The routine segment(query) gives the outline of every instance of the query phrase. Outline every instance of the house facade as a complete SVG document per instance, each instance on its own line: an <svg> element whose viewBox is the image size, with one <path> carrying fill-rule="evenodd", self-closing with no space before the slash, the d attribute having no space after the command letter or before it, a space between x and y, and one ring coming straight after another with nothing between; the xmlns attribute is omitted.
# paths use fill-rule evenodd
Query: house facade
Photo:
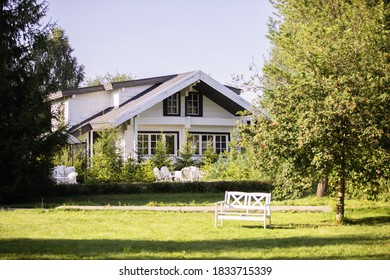
<svg viewBox="0 0 390 280"><path fill-rule="evenodd" d="M195 151L195 156L202 156L203 152L208 146L212 146L215 153L220 153L228 149L232 130L240 122L247 121L244 117L238 116L238 112L250 109L250 103L241 97L238 89L223 85L201 71L195 71L186 73L165 76L111 83L104 85L67 90L55 93L51 97L53 108L61 110L64 120L68 124L70 133L81 141L86 142L90 155L93 156L93 144L98 131L115 127L119 128L120 144L125 158L131 157L136 159L139 153L148 156L153 155L158 139L162 138L167 142L171 156L177 156L180 149L185 141L187 132Z"/></svg>

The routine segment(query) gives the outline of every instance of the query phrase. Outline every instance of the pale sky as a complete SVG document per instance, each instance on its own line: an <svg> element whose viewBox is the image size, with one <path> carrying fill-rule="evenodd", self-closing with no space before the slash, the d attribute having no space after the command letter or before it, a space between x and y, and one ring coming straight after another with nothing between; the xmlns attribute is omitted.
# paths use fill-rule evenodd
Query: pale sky
<svg viewBox="0 0 390 280"><path fill-rule="evenodd" d="M266 37L268 20L272 13L272 7L268 0L104 0L48 0L49 6L47 17L64 29L79 63L86 66L86 77L93 78L98 75L103 75L108 72L113 74L117 72L131 74L137 78L143 78L180 73L196 70L201 70L223 84L232 84L232 74L243 74L245 78L249 78L251 74L249 67L253 60L260 70L264 61L264 57L268 56L270 46ZM244 97L250 100L254 97L245 93Z"/></svg>

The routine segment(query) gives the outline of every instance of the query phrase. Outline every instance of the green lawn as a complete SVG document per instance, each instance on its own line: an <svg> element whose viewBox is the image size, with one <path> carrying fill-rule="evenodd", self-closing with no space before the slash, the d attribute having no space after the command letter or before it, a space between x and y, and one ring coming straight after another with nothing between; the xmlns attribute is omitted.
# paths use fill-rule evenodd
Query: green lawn
<svg viewBox="0 0 390 280"><path fill-rule="evenodd" d="M40 209L9 211L0 211L0 259L390 259L390 209L386 203L361 202L355 201L347 205L346 215L348 219L346 224L340 226L334 222L335 213L276 212L272 213L273 227L264 231L256 222L226 221L223 227L214 228L213 213L154 212L144 211L96 211L44 210ZM142 202L138 201L138 205L144 204L148 200L163 203L155 197L149 197ZM195 204L211 200L207 196L202 200L200 196L194 199ZM301 200L302 204L308 203L308 200ZM285 202L285 204L295 204L298 202Z"/></svg>

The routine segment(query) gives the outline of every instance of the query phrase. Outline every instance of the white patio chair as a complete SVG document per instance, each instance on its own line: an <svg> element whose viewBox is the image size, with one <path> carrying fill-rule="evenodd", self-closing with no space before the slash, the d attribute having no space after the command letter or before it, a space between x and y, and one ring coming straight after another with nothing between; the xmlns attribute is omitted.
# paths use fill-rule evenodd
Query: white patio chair
<svg viewBox="0 0 390 280"><path fill-rule="evenodd" d="M182 176L180 177L182 177L181 181L186 182L192 182L193 180L193 173L191 169L189 168L184 168L181 170Z"/></svg>
<svg viewBox="0 0 390 280"><path fill-rule="evenodd" d="M161 176L163 180L167 180L172 181L172 175L167 166L162 166L160 170Z"/></svg>
<svg viewBox="0 0 390 280"><path fill-rule="evenodd" d="M153 167L153 172L155 176L157 182L158 181L162 181L162 177L160 171L156 166L154 169Z"/></svg>
<svg viewBox="0 0 390 280"><path fill-rule="evenodd" d="M192 172L192 176L194 181L198 181L202 179L201 178L205 175L205 172L201 171L198 167L192 166L188 167L190 168Z"/></svg>
<svg viewBox="0 0 390 280"><path fill-rule="evenodd" d="M77 179L78 173L74 171L70 172L67 176L67 180L69 184L77 184Z"/></svg>

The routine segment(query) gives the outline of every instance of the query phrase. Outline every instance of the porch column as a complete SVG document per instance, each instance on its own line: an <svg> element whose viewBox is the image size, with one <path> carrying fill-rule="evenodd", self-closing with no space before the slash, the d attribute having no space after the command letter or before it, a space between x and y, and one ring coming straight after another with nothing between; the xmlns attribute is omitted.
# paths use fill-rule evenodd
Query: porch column
<svg viewBox="0 0 390 280"><path fill-rule="evenodd" d="M93 150L93 143L94 139L93 135L93 131L92 129L89 133L89 155L90 153L89 162L90 166L92 167Z"/></svg>
<svg viewBox="0 0 390 280"><path fill-rule="evenodd" d="M133 145L133 149L132 147L133 153L133 157L137 162L138 160L138 127L137 116L134 116L133 119L133 138L134 136Z"/></svg>

